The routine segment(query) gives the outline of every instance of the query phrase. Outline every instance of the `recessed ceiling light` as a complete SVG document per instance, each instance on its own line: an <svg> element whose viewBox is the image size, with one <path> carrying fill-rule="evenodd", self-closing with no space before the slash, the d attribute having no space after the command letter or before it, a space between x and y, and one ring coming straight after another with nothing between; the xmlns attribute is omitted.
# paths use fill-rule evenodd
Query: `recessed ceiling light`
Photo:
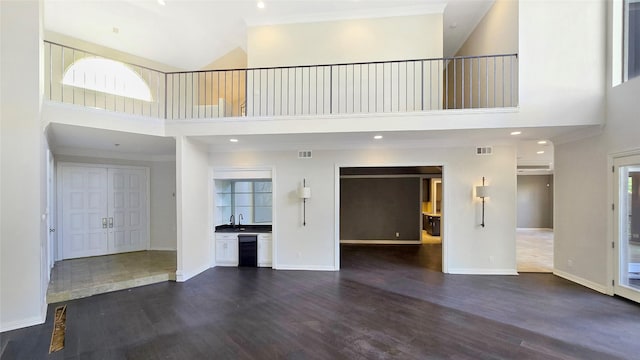
<svg viewBox="0 0 640 360"><path fill-rule="evenodd" d="M513 136L518 135L519 135L523 132L519 131L514 131L509 134L511 135L515 135Z"/></svg>
<svg viewBox="0 0 640 360"><path fill-rule="evenodd" d="M265 4L264 2L260 0L260 1L257 2L257 6L259 9L263 9L265 8Z"/></svg>
<svg viewBox="0 0 640 360"><path fill-rule="evenodd" d="M379 140L383 138L383 136L381 135L375 135L374 138L375 140Z"/></svg>
<svg viewBox="0 0 640 360"><path fill-rule="evenodd" d="M543 154L546 152L542 151L537 151L537 154Z"/></svg>
<svg viewBox="0 0 640 360"><path fill-rule="evenodd" d="M229 141L233 143L236 143L240 140L233 138L229 139Z"/></svg>
<svg viewBox="0 0 640 360"><path fill-rule="evenodd" d="M547 143L547 141L545 140L541 140L537 142L537 144L544 145L548 144Z"/></svg>
<svg viewBox="0 0 640 360"><path fill-rule="evenodd" d="M158 4L163 6L167 5L166 4L165 0L157 0Z"/></svg>

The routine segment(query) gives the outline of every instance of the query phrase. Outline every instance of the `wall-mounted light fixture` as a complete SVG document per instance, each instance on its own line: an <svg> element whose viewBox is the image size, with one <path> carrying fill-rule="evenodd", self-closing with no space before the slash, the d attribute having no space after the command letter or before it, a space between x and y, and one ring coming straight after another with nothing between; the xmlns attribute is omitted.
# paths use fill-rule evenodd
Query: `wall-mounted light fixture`
<svg viewBox="0 0 640 360"><path fill-rule="evenodd" d="M302 186L299 190L299 197L304 200L303 201L303 226L306 226L306 200L310 198L311 198L311 188L306 186L306 179L303 179L303 184Z"/></svg>
<svg viewBox="0 0 640 360"><path fill-rule="evenodd" d="M477 197L482 199L482 219L481 226L485 228L485 198L489 196L488 193L489 187L485 185L485 177L483 177L482 180L482 186L476 186L475 191L476 189L476 195Z"/></svg>

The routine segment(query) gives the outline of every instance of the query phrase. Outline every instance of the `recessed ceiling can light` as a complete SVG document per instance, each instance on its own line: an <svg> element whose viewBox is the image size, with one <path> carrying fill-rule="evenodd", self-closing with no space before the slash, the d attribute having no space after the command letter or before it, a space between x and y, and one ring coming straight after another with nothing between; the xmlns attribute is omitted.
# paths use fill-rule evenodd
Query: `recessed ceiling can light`
<svg viewBox="0 0 640 360"><path fill-rule="evenodd" d="M158 4L163 6L167 5L166 4L165 0L157 0Z"/></svg>
<svg viewBox="0 0 640 360"><path fill-rule="evenodd" d="M233 143L237 143L238 141L238 139L232 138L228 140Z"/></svg>
<svg viewBox="0 0 640 360"><path fill-rule="evenodd" d="M383 138L383 136L381 135L375 135L374 138L375 140L379 140Z"/></svg>
<svg viewBox="0 0 640 360"><path fill-rule="evenodd" d="M265 4L264 2L260 0L260 1L257 2L257 6L259 9L263 9L265 8Z"/></svg>
<svg viewBox="0 0 640 360"><path fill-rule="evenodd" d="M546 152L542 151L537 151L537 154L543 154Z"/></svg>
<svg viewBox="0 0 640 360"><path fill-rule="evenodd" d="M514 131L510 133L510 135L514 135L513 136L522 134L522 132L520 131Z"/></svg>
<svg viewBox="0 0 640 360"><path fill-rule="evenodd" d="M545 140L541 140L537 142L537 144L542 145L546 145L547 143L547 141Z"/></svg>

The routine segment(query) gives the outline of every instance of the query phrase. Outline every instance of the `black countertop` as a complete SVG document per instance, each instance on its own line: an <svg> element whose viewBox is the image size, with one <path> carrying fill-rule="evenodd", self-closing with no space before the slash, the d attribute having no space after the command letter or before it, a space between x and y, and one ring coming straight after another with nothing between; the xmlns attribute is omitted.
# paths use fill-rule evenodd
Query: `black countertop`
<svg viewBox="0 0 640 360"><path fill-rule="evenodd" d="M264 233L272 231L272 225L239 225L241 226L235 225L225 224L223 225L219 225L215 227L215 232L234 233Z"/></svg>

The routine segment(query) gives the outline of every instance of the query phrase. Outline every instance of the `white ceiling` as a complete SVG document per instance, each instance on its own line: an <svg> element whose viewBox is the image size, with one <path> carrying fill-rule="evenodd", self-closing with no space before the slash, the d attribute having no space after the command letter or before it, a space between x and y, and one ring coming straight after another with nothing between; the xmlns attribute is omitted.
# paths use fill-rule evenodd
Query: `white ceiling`
<svg viewBox="0 0 640 360"><path fill-rule="evenodd" d="M111 155L115 157L129 157L134 156L138 158L151 159L155 157L170 157L175 156L175 139L171 137L163 137L139 134L60 124L50 124L48 128L49 140L54 154L81 154L85 153L89 156L99 154Z"/></svg>
<svg viewBox="0 0 640 360"><path fill-rule="evenodd" d="M160 5L157 0L106 0L98 1L76 0L44 0L44 26L46 31L52 31L185 70L198 70L237 47L246 48L248 26L264 24L321 21L368 17L397 16L438 12L444 7L444 56L453 56L491 6L495 0L264 0L266 6L263 10L256 7L257 0L164 0L166 5Z"/></svg>

